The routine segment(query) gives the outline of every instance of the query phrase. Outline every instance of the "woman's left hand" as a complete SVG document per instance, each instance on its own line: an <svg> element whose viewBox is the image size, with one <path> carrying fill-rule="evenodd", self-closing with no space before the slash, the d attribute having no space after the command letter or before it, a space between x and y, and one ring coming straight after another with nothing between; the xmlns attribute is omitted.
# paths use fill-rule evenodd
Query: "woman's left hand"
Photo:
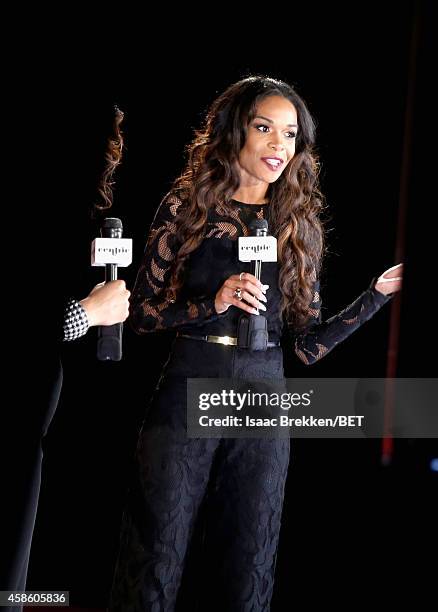
<svg viewBox="0 0 438 612"><path fill-rule="evenodd" d="M385 295L396 292L401 290L402 284L403 267L403 263L402 263L388 269L378 278L374 287L380 292Z"/></svg>

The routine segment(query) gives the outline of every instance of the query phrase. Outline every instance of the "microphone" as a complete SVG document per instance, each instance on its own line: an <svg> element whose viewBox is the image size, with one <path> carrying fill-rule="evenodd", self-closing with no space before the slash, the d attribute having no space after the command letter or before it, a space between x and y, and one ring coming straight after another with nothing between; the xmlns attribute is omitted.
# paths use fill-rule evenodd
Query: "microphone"
<svg viewBox="0 0 438 612"><path fill-rule="evenodd" d="M91 249L91 266L105 266L105 282L117 280L118 274L118 266L122 267L126 267L132 262L132 239L122 238L123 232L123 226L120 219L111 217L104 219L101 229L101 238L97 238L93 241ZM123 323L119 323L109 326L98 326L97 354L97 359L101 361L120 361L122 357L122 339Z"/></svg>
<svg viewBox="0 0 438 612"><path fill-rule="evenodd" d="M242 237L238 237L238 257L241 262L252 262L252 271L259 281L260 279L262 262L277 262L277 241L275 237L268 234L268 223L266 219L254 219L249 226L250 236Z"/></svg>
<svg viewBox="0 0 438 612"><path fill-rule="evenodd" d="M268 236L268 222L264 219L254 219L249 226L251 236L238 238L239 261L251 262L252 272L260 282L262 266L262 261L277 261L277 239L273 236ZM247 314L245 313L240 316L238 326L237 341L237 345L242 348L248 348L252 350L267 350L268 342L267 318L263 315Z"/></svg>

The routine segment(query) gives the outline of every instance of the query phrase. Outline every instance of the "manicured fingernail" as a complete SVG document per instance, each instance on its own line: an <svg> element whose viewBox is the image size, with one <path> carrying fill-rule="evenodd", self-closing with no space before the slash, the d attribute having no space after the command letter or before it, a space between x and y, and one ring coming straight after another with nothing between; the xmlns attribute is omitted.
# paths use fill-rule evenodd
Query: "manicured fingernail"
<svg viewBox="0 0 438 612"><path fill-rule="evenodd" d="M253 313L257 315L259 315L259 313L257 309L255 308L253 308Z"/></svg>

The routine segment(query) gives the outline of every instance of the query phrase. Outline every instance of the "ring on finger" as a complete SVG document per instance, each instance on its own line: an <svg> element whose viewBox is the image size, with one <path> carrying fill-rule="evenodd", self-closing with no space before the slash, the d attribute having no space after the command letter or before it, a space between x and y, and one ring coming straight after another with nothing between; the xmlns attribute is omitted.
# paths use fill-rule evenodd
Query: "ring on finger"
<svg viewBox="0 0 438 612"><path fill-rule="evenodd" d="M242 291L240 287L237 287L235 291L234 292L233 296L240 301L243 300Z"/></svg>

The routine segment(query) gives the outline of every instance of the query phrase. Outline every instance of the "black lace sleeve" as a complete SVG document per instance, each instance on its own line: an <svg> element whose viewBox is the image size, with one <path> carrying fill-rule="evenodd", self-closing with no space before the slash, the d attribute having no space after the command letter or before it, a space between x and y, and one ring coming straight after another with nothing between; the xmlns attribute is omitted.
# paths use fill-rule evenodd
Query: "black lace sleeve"
<svg viewBox="0 0 438 612"><path fill-rule="evenodd" d="M130 319L132 327L137 333L141 334L189 324L197 325L219 318L214 305L215 295L194 297L188 300L174 300L166 297L165 290L170 278L171 268L179 247L176 235L175 219L179 208L184 203L176 196L171 194L163 199L152 223L131 299L131 310Z"/></svg>
<svg viewBox="0 0 438 612"><path fill-rule="evenodd" d="M376 278L373 278L368 289L361 294L356 300L343 310L326 321L321 320L321 302L319 281L315 281L314 288L314 296L309 308L310 314L309 322L304 331L294 334L295 350L296 354L307 366L316 362L349 336L364 323L372 317L394 294L384 295L375 289Z"/></svg>

